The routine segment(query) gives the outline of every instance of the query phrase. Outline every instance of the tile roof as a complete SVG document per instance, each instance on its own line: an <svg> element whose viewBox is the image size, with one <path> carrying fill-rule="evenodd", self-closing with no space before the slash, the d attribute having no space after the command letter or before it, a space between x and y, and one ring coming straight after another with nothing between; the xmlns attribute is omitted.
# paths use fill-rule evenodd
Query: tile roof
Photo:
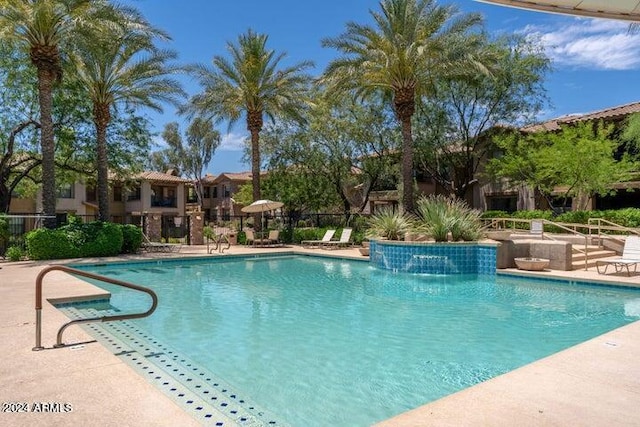
<svg viewBox="0 0 640 427"><path fill-rule="evenodd" d="M221 182L226 180L231 181L242 182L246 182L251 181L253 176L251 171L245 171L244 172L232 173L228 172L224 172L218 175L214 178L209 176L206 177L206 183L212 184ZM266 176L266 172L261 172L261 177Z"/></svg>
<svg viewBox="0 0 640 427"><path fill-rule="evenodd" d="M160 172L152 171L145 171L136 175L135 178L138 179L150 181L172 182L175 183L190 183L191 180L170 174Z"/></svg>
<svg viewBox="0 0 640 427"><path fill-rule="evenodd" d="M561 129L560 124L568 124L592 120L614 120L623 118L627 115L640 112L640 102L635 102L631 103L583 114L575 114L563 116L540 123L523 127L521 131L530 133L544 131L553 131Z"/></svg>

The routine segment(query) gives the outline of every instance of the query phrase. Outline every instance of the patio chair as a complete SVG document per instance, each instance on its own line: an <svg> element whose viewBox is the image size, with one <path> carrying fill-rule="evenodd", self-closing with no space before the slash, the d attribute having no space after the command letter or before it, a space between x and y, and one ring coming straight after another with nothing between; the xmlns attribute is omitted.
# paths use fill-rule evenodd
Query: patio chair
<svg viewBox="0 0 640 427"><path fill-rule="evenodd" d="M302 246L305 247L320 247L321 244L332 240L336 230L330 230L332 229L325 231L325 234L321 240L305 240L301 241Z"/></svg>
<svg viewBox="0 0 640 427"><path fill-rule="evenodd" d="M246 245L251 245L253 246L264 245L270 242L268 239L263 239L257 238L256 239L255 234L253 229L247 229L243 231L245 231L246 241L245 240Z"/></svg>
<svg viewBox="0 0 640 427"><path fill-rule="evenodd" d="M146 234L142 233L143 241L141 245L141 249L150 252L176 252L180 251L182 245L180 244L165 243L157 242L152 242Z"/></svg>
<svg viewBox="0 0 640 427"><path fill-rule="evenodd" d="M634 266L633 272L637 273L637 266L640 262L640 236L628 236L625 242L622 256L615 259L596 260L596 268L599 274L606 274L607 270L610 265L613 265L616 273L623 272L626 268L627 275L631 276L630 265ZM603 271L599 271L602 264L605 267Z"/></svg>
<svg viewBox="0 0 640 427"><path fill-rule="evenodd" d="M279 230L272 230L270 231L267 239L270 245L282 245L282 243L279 238Z"/></svg>
<svg viewBox="0 0 640 427"><path fill-rule="evenodd" d="M335 241L328 241L321 244L322 248L333 248L347 246L352 245L351 239L352 229L350 228L344 228L341 235L339 240Z"/></svg>

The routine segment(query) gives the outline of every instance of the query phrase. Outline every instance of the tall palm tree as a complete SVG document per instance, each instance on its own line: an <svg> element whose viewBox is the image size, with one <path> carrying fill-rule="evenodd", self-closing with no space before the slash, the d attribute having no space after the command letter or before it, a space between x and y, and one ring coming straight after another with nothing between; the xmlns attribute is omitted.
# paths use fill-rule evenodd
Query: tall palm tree
<svg viewBox="0 0 640 427"><path fill-rule="evenodd" d="M88 27L100 25L108 15L106 11L112 8L107 1L99 0L3 0L0 4L0 39L17 43L28 50L32 64L37 70L40 114L42 163L42 197L44 214L51 217L56 213L56 192L54 158L55 153L54 128L52 117L52 93L54 85L62 79L62 50L66 47ZM51 228L56 224L55 218L47 218L44 225Z"/></svg>
<svg viewBox="0 0 640 427"><path fill-rule="evenodd" d="M308 101L307 91L311 78L303 71L314 64L307 60L288 67L281 67L281 62L286 54L282 53L278 54L266 47L268 36L249 31L240 35L236 44L228 43L227 48L231 60L216 55L213 60L214 69L200 66L193 69L204 89L203 92L193 97L190 108L205 117L228 120L231 126L244 116L251 137L252 188L254 201L260 199L260 169L261 165L259 139L265 116L274 121L277 115L303 122L304 111Z"/></svg>
<svg viewBox="0 0 640 427"><path fill-rule="evenodd" d="M176 57L175 52L155 49L152 35L163 35L136 17L123 15L123 31L120 37L112 33L106 33L99 37L92 38L91 43L81 45L77 52L76 58L78 62L77 72L79 80L86 89L93 104L93 120L95 125L97 138L97 184L99 219L103 221L109 221L108 178L107 129L111 120L112 109L116 108L121 104L131 107L146 107L162 112L161 102L177 103L179 97L185 95L179 82L170 76L179 70L167 63ZM143 33L130 28L134 21L137 28L144 28Z"/></svg>
<svg viewBox="0 0 640 427"><path fill-rule="evenodd" d="M478 70L479 64L474 57L474 37L468 32L482 21L477 14L457 15L457 10L451 6L438 6L434 0L381 0L381 12L370 11L374 25L363 25L351 22L347 24L345 32L338 37L323 40L323 46L337 49L344 55L331 62L326 69L323 80L334 94L353 92L360 98L381 91L392 98L395 114L401 125L402 137L402 152L401 179L403 187L402 203L405 210L414 212L412 118L420 98L435 91L435 79L444 74L457 74L465 70Z"/></svg>

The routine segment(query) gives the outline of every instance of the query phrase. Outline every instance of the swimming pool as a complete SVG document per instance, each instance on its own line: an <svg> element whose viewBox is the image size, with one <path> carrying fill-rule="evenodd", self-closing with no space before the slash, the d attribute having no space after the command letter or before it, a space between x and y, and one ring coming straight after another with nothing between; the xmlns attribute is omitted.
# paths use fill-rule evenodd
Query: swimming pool
<svg viewBox="0 0 640 427"><path fill-rule="evenodd" d="M152 262L80 267L86 270L154 288L160 299L159 309L149 318L129 322L133 331L119 332L119 340L147 338L161 350L148 351L152 356L169 359L167 371L175 370L180 360L185 360L181 373L196 369L213 379L200 389L223 383L227 399L252 401L245 409L259 414L252 418L281 425L354 426L371 424L498 375L640 318L640 290L491 275L434 275L400 274L380 270L362 262L303 256L281 256ZM99 283L113 294L109 304L75 306L77 312L113 310L125 313L147 307L146 297ZM261 418L262 409L267 407L270 416ZM194 385L188 393L199 393Z"/></svg>

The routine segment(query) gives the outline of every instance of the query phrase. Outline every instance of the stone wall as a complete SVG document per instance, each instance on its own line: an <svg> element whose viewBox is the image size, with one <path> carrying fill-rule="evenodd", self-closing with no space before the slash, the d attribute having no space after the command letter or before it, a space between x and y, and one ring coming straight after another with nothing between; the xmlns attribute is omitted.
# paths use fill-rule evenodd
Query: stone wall
<svg viewBox="0 0 640 427"><path fill-rule="evenodd" d="M189 214L190 228L189 227L190 235L190 245L204 245L203 227L204 229L204 214L201 212L193 212Z"/></svg>
<svg viewBox="0 0 640 427"><path fill-rule="evenodd" d="M145 233L151 242L158 242L161 240L162 222L162 216L159 214L155 214L147 214L145 222L146 226Z"/></svg>
<svg viewBox="0 0 640 427"><path fill-rule="evenodd" d="M546 241L531 239L521 239L517 240L503 240L498 248L497 261L497 268L516 268L514 258L523 257L544 258L550 260L549 269L568 271L572 270L572 246L570 242L554 241Z"/></svg>

